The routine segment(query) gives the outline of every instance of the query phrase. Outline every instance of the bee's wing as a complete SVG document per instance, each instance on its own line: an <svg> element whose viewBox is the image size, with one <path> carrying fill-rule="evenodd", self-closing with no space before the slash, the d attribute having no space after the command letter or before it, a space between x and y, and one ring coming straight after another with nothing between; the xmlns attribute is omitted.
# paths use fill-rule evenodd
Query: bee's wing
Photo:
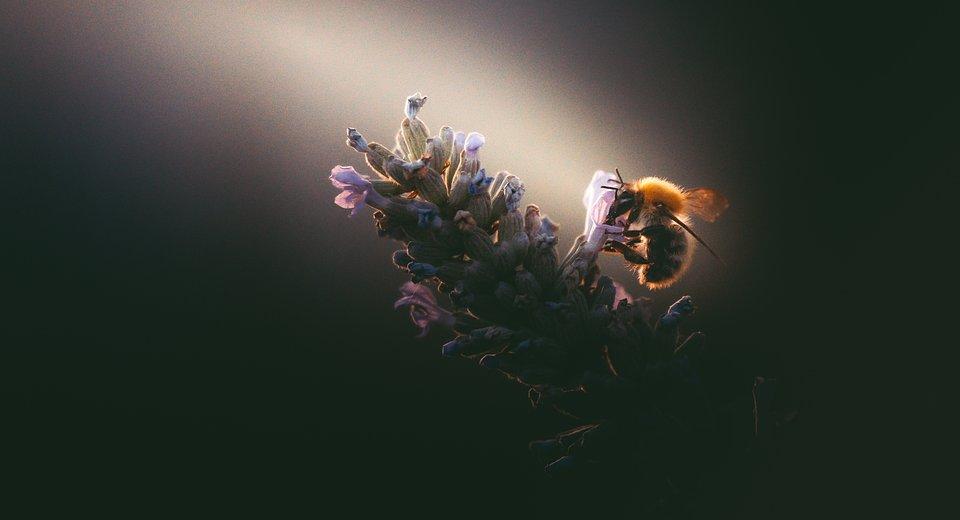
<svg viewBox="0 0 960 520"><path fill-rule="evenodd" d="M727 198L715 190L707 188L699 188L690 190L685 193L685 202L690 212L708 222L714 222L729 206L729 202Z"/></svg>

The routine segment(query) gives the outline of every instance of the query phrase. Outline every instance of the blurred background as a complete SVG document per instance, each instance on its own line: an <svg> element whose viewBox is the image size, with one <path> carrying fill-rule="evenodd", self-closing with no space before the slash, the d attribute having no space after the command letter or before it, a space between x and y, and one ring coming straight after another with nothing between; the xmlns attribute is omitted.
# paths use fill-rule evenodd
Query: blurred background
<svg viewBox="0 0 960 520"><path fill-rule="evenodd" d="M466 361L440 358L441 333L415 341L416 329L391 307L405 278L389 261L396 244L377 237L368 211L352 219L336 205L326 177L334 164L366 166L344 143L346 126L356 127L369 139L392 145L405 97L419 90L430 98L420 117L436 132L444 124L487 136L481 158L488 171L510 170L527 184L526 198L560 223L564 250L582 227L581 192L595 170L619 167L626 177L663 176L688 187L709 186L727 194L732 206L720 221L697 228L726 261L723 267L701 251L687 277L670 289L645 295L615 258L604 259L603 268L661 309L685 293L693 295L700 307L688 330L704 330L735 373L778 376L783 400L801 411L797 424L763 452L733 456L704 477L708 491L696 509L702 517L801 517L874 508L916 510L940 494L936 484L917 478L936 466L946 364L930 360L935 331L945 323L948 297L933 299L951 278L946 241L952 192L941 188L955 136L955 9L935 4L899 8L652 2L628 6L605 2L50 2L0 4L0 113L4 258L1 379L4 492L31 511L89 510L129 517L162 511L218 514L235 512L389 514L557 517L572 513L630 514L630 481L589 485L552 482L526 451L526 443L568 426L562 419L530 408L522 389ZM875 499L881 485L893 485L896 492Z"/></svg>

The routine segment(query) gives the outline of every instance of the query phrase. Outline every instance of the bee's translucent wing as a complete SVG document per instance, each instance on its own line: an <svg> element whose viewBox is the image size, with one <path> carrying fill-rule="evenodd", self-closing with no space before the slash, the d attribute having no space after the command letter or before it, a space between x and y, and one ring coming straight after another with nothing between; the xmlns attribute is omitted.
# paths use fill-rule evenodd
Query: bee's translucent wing
<svg viewBox="0 0 960 520"><path fill-rule="evenodd" d="M729 206L729 202L727 198L715 190L707 188L698 188L685 192L685 202L690 212L708 222L714 222Z"/></svg>

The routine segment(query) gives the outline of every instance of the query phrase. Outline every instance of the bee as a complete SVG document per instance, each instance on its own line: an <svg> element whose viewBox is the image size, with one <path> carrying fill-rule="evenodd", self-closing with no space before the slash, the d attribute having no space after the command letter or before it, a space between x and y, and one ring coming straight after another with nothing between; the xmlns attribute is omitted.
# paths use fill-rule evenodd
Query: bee
<svg viewBox="0 0 960 520"><path fill-rule="evenodd" d="M631 268L636 271L639 282L651 289L667 288L681 277L690 264L696 241L704 246L715 258L720 259L716 252L691 229L691 217L696 216L708 222L714 222L729 205L728 199L718 192L708 188L684 189L669 181L655 177L645 177L630 183L625 182L617 168L615 180L608 174L607 181L615 185L600 188L614 190L615 194L606 217L606 224L624 227L623 236L605 242L602 250L621 254Z"/></svg>

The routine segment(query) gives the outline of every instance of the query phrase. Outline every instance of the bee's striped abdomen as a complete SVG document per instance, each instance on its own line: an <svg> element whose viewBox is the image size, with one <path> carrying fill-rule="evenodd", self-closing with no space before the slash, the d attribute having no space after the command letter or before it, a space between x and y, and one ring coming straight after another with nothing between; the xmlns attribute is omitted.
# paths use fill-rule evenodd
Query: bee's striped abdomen
<svg viewBox="0 0 960 520"><path fill-rule="evenodd" d="M645 255L649 263L639 266L639 281L653 288L660 288L668 286L680 276L686 268L692 248L692 244L688 239L687 233L680 226L671 223L666 225L649 228L644 231Z"/></svg>

